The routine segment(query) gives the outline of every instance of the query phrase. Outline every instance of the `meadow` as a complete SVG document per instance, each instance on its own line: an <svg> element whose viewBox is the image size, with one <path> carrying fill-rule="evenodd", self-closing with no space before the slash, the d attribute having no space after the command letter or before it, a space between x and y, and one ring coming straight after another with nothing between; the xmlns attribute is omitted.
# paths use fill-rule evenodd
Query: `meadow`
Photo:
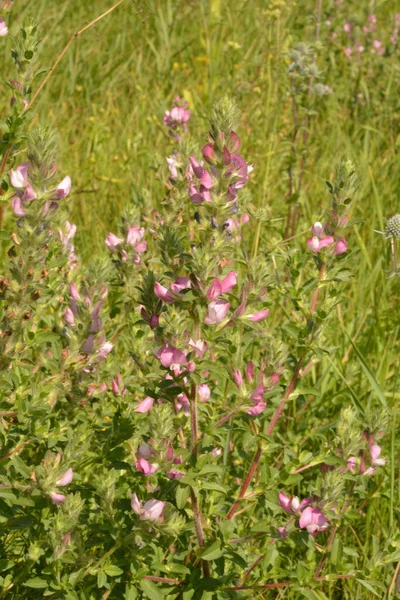
<svg viewBox="0 0 400 600"><path fill-rule="evenodd" d="M398 259L400 170L400 8L394 0L242 0L124 0L108 13L113 1L49 0L0 2L0 17L9 28L0 38L3 55L0 133L2 224L0 234L0 598L87 600L275 598L321 600L390 600L400 596L399 474L399 272ZM53 72L49 70L73 35L90 24L70 45Z"/></svg>

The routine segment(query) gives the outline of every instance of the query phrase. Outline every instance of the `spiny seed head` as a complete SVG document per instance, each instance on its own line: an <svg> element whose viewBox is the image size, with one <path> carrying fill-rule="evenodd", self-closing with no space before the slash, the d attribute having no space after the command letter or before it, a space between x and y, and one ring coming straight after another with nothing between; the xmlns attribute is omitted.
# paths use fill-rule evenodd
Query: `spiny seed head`
<svg viewBox="0 0 400 600"><path fill-rule="evenodd" d="M400 214L397 214L387 220L386 227L386 235L389 237L400 238Z"/></svg>

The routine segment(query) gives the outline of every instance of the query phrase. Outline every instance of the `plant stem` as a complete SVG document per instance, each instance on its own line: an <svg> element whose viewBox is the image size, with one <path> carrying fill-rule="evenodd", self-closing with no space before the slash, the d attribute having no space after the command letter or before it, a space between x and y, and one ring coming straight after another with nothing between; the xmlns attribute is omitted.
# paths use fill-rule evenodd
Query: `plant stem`
<svg viewBox="0 0 400 600"><path fill-rule="evenodd" d="M319 291L319 284L313 294L311 305L310 308L310 312L313 313L315 312ZM320 269L319 277L318 278L319 282L323 279L326 269L326 265L327 264L323 263Z"/></svg>
<svg viewBox="0 0 400 600"><path fill-rule="evenodd" d="M276 425L278 420L284 409L286 403L289 397L293 391L297 382L302 365L304 360L304 355L298 361L294 372L291 380L286 390L285 394L274 415L268 427L266 434L271 435Z"/></svg>
<svg viewBox="0 0 400 600"><path fill-rule="evenodd" d="M197 405L197 392L195 383L193 382L191 387L190 398L191 433L191 448L192 454L197 460L198 454L198 428ZM192 488L190 492L195 528L199 547L205 547L205 538L201 521L201 515L196 495ZM209 577L210 575L209 566L207 561L202 560L202 562L204 577Z"/></svg>
<svg viewBox="0 0 400 600"><path fill-rule="evenodd" d="M294 389L303 363L304 357L301 357L297 363L296 367L291 380L286 390L284 397L276 410L266 433L267 435L271 435L289 397ZM262 448L260 445L253 460L247 475L240 489L238 498L232 506L227 515L228 520L232 519L235 514L237 509L240 504L240 500L244 497L248 487L257 468L262 455Z"/></svg>
<svg viewBox="0 0 400 600"><path fill-rule="evenodd" d="M262 455L262 448L260 445L251 465L248 473L240 489L238 498L232 506L228 513L226 518L229 520L233 518L237 509L240 504L240 501L244 496L255 472L257 468Z"/></svg>

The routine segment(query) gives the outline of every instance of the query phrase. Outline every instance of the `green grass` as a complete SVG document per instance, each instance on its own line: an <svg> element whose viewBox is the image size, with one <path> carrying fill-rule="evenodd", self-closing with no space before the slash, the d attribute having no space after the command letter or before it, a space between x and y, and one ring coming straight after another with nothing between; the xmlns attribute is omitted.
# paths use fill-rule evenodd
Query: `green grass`
<svg viewBox="0 0 400 600"><path fill-rule="evenodd" d="M206 139L207 119L214 102L226 94L234 96L242 112L240 131L244 156L256 166L250 187L252 211L264 211L259 232L263 248L281 243L286 218L288 181L287 166L291 148L292 116L287 75L288 49L299 41L315 41L315 5L311 0L283 2L280 21L270 20L265 0L230 1L210 0L152 0L140 2L128 0L74 42L36 102L33 123L51 124L60 131L59 173L72 175L73 191L68 202L70 220L78 225L77 250L85 262L98 250L106 252L103 241L108 231L116 231L121 210L133 203L145 214L160 206L165 185L156 170L173 147L162 124L162 115L177 94L186 97L194 114L189 127L200 146ZM384 485L373 492L365 516L365 528L358 533L364 559L368 561L399 520L398 503L400 499L399 467L395 460L399 449L395 426L398 419L400 392L398 383L399 331L399 278L386 278L390 269L390 245L373 230L384 230L386 218L399 211L400 81L399 49L393 56L369 57L362 69L345 58L342 44L328 42L325 20L336 11L362 22L368 14L368 2L348 1L345 8L335 9L334 2L324 0L318 65L333 93L322 101L317 115L311 118L304 182L299 199L301 212L297 233L307 231L329 199L324 181L332 176L334 163L343 153L350 153L358 163L362 181L352 215L356 222L349 232L348 241L354 252L352 263L355 275L348 285L347 301L338 310L340 325L331 337L337 348L332 363L325 359L312 371L313 385L334 400L349 396L365 406L372 402L388 403L392 410L392 431L386 436L385 455L392 458ZM10 33L15 32L25 16L34 14L41 26L41 63L50 67L72 34L112 5L112 0L97 0L91 3L80 0L37 0L16 2L11 19ZM397 7L395 0L374 2L375 12L388 38ZM347 594L356 600L374 597L368 590L354 582L348 582ZM323 422L325 407L315 401ZM11 60L2 75L12 76ZM363 103L356 102L356 93L363 93ZM294 243L303 244L307 236L303 234ZM4 39L4 45L10 49L12 40ZM256 235L256 230L248 232L249 240Z"/></svg>

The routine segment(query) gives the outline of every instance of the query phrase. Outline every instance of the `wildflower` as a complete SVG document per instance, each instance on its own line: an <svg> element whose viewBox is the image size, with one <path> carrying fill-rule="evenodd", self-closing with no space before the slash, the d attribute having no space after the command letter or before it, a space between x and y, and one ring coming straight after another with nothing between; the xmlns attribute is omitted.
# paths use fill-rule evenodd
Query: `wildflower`
<svg viewBox="0 0 400 600"><path fill-rule="evenodd" d="M166 343L157 351L155 355L160 361L163 366L173 371L175 375L178 375L181 371L180 367L188 365L187 361L186 356L184 352L172 346L170 346Z"/></svg>
<svg viewBox="0 0 400 600"><path fill-rule="evenodd" d="M145 398L145 399L141 401L137 407L135 408L135 412L140 413L147 413L152 407L154 403L154 398L148 397Z"/></svg>
<svg viewBox="0 0 400 600"><path fill-rule="evenodd" d="M299 498L296 495L291 498L283 492L279 492L278 501L282 509L289 514L293 513L298 515L305 507L311 503L312 499L308 497L300 502Z"/></svg>
<svg viewBox="0 0 400 600"><path fill-rule="evenodd" d="M8 28L5 21L4 20L0 18L0 37L6 36L8 33Z"/></svg>
<svg viewBox="0 0 400 600"><path fill-rule="evenodd" d="M299 522L300 528L306 528L311 535L315 536L317 532L325 530L329 525L328 521L320 509L316 507L312 507L308 506L301 514Z"/></svg>
<svg viewBox="0 0 400 600"><path fill-rule="evenodd" d="M140 457L140 458L149 459L153 454L153 450L147 443L143 442L139 447L137 453Z"/></svg>
<svg viewBox="0 0 400 600"><path fill-rule="evenodd" d="M131 496L131 505L132 509L135 513L139 515L141 520L157 521L162 515L165 506L165 502L159 501L153 498L145 502L142 507L143 502L139 501L135 493Z"/></svg>
<svg viewBox="0 0 400 600"><path fill-rule="evenodd" d="M351 59L352 52L352 48L350 47L346 47L344 50L344 52L347 58L350 59Z"/></svg>
<svg viewBox="0 0 400 600"><path fill-rule="evenodd" d="M75 320L73 310L72 312L71 308L67 307L64 313L64 319L67 324L68 325L72 327L75 326Z"/></svg>
<svg viewBox="0 0 400 600"><path fill-rule="evenodd" d="M352 28L352 25L349 23L345 23L343 26L343 30L347 33L351 32Z"/></svg>
<svg viewBox="0 0 400 600"><path fill-rule="evenodd" d="M315 222L311 230L313 234L314 234L312 238L308 239L306 243L311 250L315 252L319 252L323 248L334 243L334 238L331 236L324 236L324 228L320 222Z"/></svg>
<svg viewBox="0 0 400 600"><path fill-rule="evenodd" d="M230 307L230 303L228 301L220 300L215 300L209 303L208 309L208 313L206 317L204 322L209 325L218 324L222 322L226 317Z"/></svg>
<svg viewBox="0 0 400 600"><path fill-rule="evenodd" d="M61 478L57 480L55 485L61 487L67 486L72 482L73 478L73 471L70 467L61 477ZM51 501L55 504L61 504L65 502L66 498L64 494L59 493L55 491L51 491L49 495Z"/></svg>
<svg viewBox="0 0 400 600"><path fill-rule="evenodd" d="M206 295L208 299L212 300L225 293L229 293L237 283L237 273L232 271L233 272L228 273L226 277L222 280L215 278L212 284L208 290Z"/></svg>
<svg viewBox="0 0 400 600"><path fill-rule="evenodd" d="M148 476L152 474L157 470L156 466L150 463L145 459L144 458L140 458L135 464L136 469L142 473L146 476Z"/></svg>
<svg viewBox="0 0 400 600"><path fill-rule="evenodd" d="M372 46L371 53L373 54L377 54L381 56L385 54L385 49L383 45L383 42L379 40L374 40Z"/></svg>
<svg viewBox="0 0 400 600"><path fill-rule="evenodd" d="M171 469L167 474L167 477L172 480L177 480L183 477L184 477L185 474L182 472L174 468L175 469Z"/></svg>
<svg viewBox="0 0 400 600"><path fill-rule="evenodd" d="M391 237L396 238L400 238L400 214L397 214L387 220L386 225L386 231L384 232L379 231L375 230L374 231L381 234L386 235L386 239L389 239Z"/></svg>
<svg viewBox="0 0 400 600"><path fill-rule="evenodd" d="M24 162L15 169L16 170L11 169L10 174L10 182L13 187L18 189L25 188L29 185L28 176L28 170L29 164L28 162Z"/></svg>
<svg viewBox="0 0 400 600"><path fill-rule="evenodd" d="M198 340L195 342L191 339L190 339L188 344L190 348L192 348L195 352L197 358L202 358L207 350L208 346L206 342L202 340Z"/></svg>
<svg viewBox="0 0 400 600"><path fill-rule="evenodd" d="M264 319L269 315L270 311L269 309L265 309L251 314L243 315L242 319L247 319L253 322L258 322Z"/></svg>
<svg viewBox="0 0 400 600"><path fill-rule="evenodd" d="M69 176L66 176L57 187L52 196L52 200L57 200L65 198L70 192L71 188L71 180Z"/></svg>
<svg viewBox="0 0 400 600"><path fill-rule="evenodd" d="M340 237L337 241L334 250L334 255L337 256L346 252L348 248L348 247L347 243L345 239Z"/></svg>
<svg viewBox="0 0 400 600"><path fill-rule="evenodd" d="M198 387L198 394L200 402L205 402L209 400L211 393L209 386L206 384L200 384Z"/></svg>
<svg viewBox="0 0 400 600"><path fill-rule="evenodd" d="M176 157L178 155L174 154L169 157L166 158L166 160L170 174L170 179L173 180L177 180L179 175L178 174L177 168L179 164Z"/></svg>

